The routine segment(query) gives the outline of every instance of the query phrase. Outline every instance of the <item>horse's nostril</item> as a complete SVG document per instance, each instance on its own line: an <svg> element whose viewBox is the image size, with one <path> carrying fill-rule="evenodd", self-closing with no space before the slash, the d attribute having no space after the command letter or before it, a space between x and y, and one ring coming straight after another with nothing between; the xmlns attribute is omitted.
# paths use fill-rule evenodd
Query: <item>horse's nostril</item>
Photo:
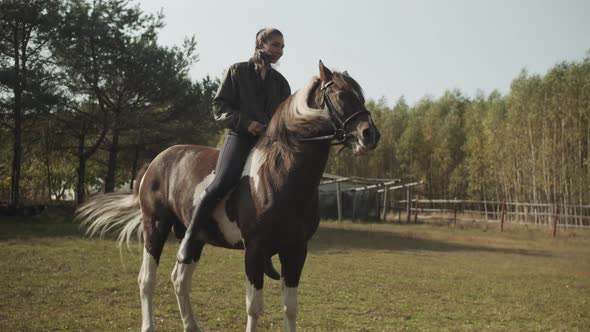
<svg viewBox="0 0 590 332"><path fill-rule="evenodd" d="M372 134L371 130L369 128L362 130L362 136L364 140L367 140L371 138Z"/></svg>

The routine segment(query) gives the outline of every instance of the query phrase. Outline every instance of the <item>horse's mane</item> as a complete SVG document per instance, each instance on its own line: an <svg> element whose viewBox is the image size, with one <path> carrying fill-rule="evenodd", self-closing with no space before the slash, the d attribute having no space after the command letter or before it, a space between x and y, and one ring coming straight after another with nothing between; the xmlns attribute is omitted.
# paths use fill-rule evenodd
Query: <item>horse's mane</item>
<svg viewBox="0 0 590 332"><path fill-rule="evenodd" d="M293 165L303 143L298 139L330 134L332 130L329 113L326 108L311 108L310 101L314 101L315 106L324 104L318 95L312 95L319 87L321 80L315 76L305 87L299 90L279 105L269 124L265 134L257 143L256 148L261 150L263 156L262 163L259 173L267 193L274 188L281 186L285 179L288 171ZM359 84L346 73L334 72L332 77L335 87L340 91L352 91L364 105L363 92Z"/></svg>
<svg viewBox="0 0 590 332"><path fill-rule="evenodd" d="M309 137L315 131L321 130L325 125L325 120L329 119L329 115L326 110L311 108L308 104L308 96L316 89L320 82L319 78L315 78L306 86L287 98L277 109L269 124L264 137L262 137L258 144L259 149L267 150L278 145L295 148L299 145L298 138Z"/></svg>
<svg viewBox="0 0 590 332"><path fill-rule="evenodd" d="M328 112L325 108L314 108L310 107L310 101L315 100L315 105L323 105L322 101L319 95L315 96L311 94L319 87L321 82L318 77L314 77L305 87L286 99L277 109L270 122L265 135L258 141L257 148L267 151L278 145L274 143L277 143L296 150L300 146L299 138L310 137L318 135L323 131L332 128L326 120L330 119ZM345 72L334 72L332 75L332 80L335 86L338 91L351 91L362 104L365 102L362 89L356 81ZM336 99L332 102L339 102Z"/></svg>

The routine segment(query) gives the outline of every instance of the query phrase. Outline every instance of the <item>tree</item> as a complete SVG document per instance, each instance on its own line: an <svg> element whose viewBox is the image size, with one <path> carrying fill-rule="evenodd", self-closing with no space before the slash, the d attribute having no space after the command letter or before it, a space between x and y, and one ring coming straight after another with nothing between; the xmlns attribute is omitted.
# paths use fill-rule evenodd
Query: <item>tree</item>
<svg viewBox="0 0 590 332"><path fill-rule="evenodd" d="M212 100L218 86L218 82L206 76L202 81L194 83L187 79L183 80L176 90L176 96L167 107L155 107L140 113L134 113L140 116L135 119L136 125L133 129L128 130L122 139L122 146L124 150L122 157L121 174L129 174L129 184L132 188L136 173L143 160L149 160L155 157L161 151L174 144L184 144L215 145L222 130L214 121L212 109Z"/></svg>
<svg viewBox="0 0 590 332"><path fill-rule="evenodd" d="M47 106L53 92L48 57L47 44L55 28L56 15L60 2L51 0L29 0L21 1L5 0L0 3L0 63L2 67L0 71L0 94L2 94L2 111L10 110L10 117L3 116L4 125L9 127L12 132L12 160L10 202L13 207L19 206L21 202L20 191L21 169L23 158L22 140L24 121L24 117L30 113L37 112L43 107ZM12 94L8 98L7 93Z"/></svg>
<svg viewBox="0 0 590 332"><path fill-rule="evenodd" d="M64 151L75 157L77 161L76 173L77 177L76 186L76 200L79 204L84 201L86 194L86 182L87 162L97 151L103 142L108 129L107 116L105 112L101 111L96 103L91 100L78 102L73 95L70 99L64 99L59 110L52 114L54 119L61 124L61 134L69 138L62 141L60 146L55 146L63 153Z"/></svg>
<svg viewBox="0 0 590 332"><path fill-rule="evenodd" d="M187 39L182 47L165 48L157 44L157 30L162 27L162 16L144 15L138 7L130 7L127 1L120 0L104 1L95 1L91 4L78 0L69 3L53 49L59 63L67 71L70 88L75 94L95 101L101 114L105 115L109 133L105 138L108 150L107 173L105 177L105 191L112 191L116 184L116 173L122 135L127 131L141 127L141 121L149 117L149 112L166 111L174 98L187 74L188 68L196 59L194 53L196 45L194 38Z"/></svg>

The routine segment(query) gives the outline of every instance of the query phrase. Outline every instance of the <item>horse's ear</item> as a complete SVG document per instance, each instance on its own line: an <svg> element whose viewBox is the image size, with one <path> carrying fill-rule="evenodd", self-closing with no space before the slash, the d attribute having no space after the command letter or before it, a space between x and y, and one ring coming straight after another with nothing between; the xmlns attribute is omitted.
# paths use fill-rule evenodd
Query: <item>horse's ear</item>
<svg viewBox="0 0 590 332"><path fill-rule="evenodd" d="M322 61L320 59L319 64L320 78L323 83L326 83L332 80L332 72L325 66L324 65Z"/></svg>

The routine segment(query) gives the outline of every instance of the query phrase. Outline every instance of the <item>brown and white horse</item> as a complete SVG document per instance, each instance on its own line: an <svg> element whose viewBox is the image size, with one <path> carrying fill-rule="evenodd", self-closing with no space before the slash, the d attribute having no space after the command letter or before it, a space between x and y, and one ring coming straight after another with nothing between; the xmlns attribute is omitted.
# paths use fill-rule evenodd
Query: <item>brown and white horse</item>
<svg viewBox="0 0 590 332"><path fill-rule="evenodd" d="M320 77L314 79L303 89L297 92L280 105L270 122L265 135L261 137L250 154L239 183L218 205L211 219L203 225L199 238L199 258L204 244L245 250L247 325L246 331L254 331L263 309L263 281L265 272L271 278L282 278L285 331L295 331L297 306L297 289L307 252L307 244L319 225L317 188L327 162L331 145L335 139L352 149L358 155L375 148L380 135L364 105L364 98L360 86L346 73L332 72L320 62ZM115 193L96 197L79 208L77 213L87 226L90 234L120 227L119 243L127 242L136 230L143 233L144 247L143 261L138 279L141 298L143 331L153 331L152 298L156 282L156 269L168 235L172 229L178 239L182 238L201 193L213 179L218 150L210 147L187 145L177 145L169 148L158 155L138 177L137 185L132 194ZM172 279L185 331L199 331L189 299L192 274L197 264L176 264L172 272ZM281 266L280 277L269 260L275 253L279 255Z"/></svg>

